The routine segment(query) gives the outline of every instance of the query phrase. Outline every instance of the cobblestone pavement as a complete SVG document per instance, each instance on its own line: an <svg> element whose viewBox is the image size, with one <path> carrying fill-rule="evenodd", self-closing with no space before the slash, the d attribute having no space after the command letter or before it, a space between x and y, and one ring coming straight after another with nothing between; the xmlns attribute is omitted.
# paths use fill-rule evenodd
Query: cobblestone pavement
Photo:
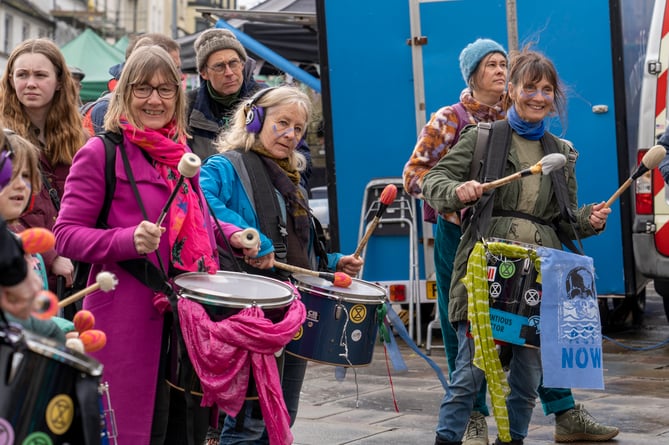
<svg viewBox="0 0 669 445"><path fill-rule="evenodd" d="M376 346L371 365L348 370L344 381L335 379L335 367L310 362L302 392L300 410L293 431L296 445L383 444L433 444L439 405L444 392L436 374L423 359L400 340L400 349L409 368L408 372L400 374L389 373L383 347ZM623 445L669 444L669 345L646 351L637 349L659 344L669 339L669 325L664 315L661 299L649 288L644 322L641 327L605 334L612 340L623 343L627 348L608 340L604 341L605 390L574 390L575 399L585 404L588 411L600 421L620 427L621 433L609 443ZM539 403L534 413L526 445L553 444L554 418L544 416ZM437 345L433 348L431 358L445 370L446 364L443 349ZM494 420L491 415L488 419L491 443L497 433ZM435 331L435 338L440 339L440 331ZM399 410L394 409L394 400Z"/></svg>

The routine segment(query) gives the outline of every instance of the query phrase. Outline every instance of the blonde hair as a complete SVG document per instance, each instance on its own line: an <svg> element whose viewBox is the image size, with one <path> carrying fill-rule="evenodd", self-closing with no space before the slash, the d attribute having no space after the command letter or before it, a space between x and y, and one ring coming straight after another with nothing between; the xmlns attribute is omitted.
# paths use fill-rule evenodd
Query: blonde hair
<svg viewBox="0 0 669 445"><path fill-rule="evenodd" d="M148 83L156 75L161 75L167 83L178 85L177 93L175 97L175 111L176 133L174 137L180 139L188 136L186 129L186 100L184 92L180 85L180 75L172 58L161 46L153 45L136 47L125 63L119 80L113 92L104 122L105 129L109 131L121 132L120 124L121 116L125 117L131 125L139 129L143 129L140 120L133 114L131 105L133 100L132 85L137 84Z"/></svg>
<svg viewBox="0 0 669 445"><path fill-rule="evenodd" d="M307 128L312 114L312 105L309 97L297 87L289 86L281 86L259 91L254 97L242 102L235 111L228 130L220 134L215 143L215 148L220 152L238 149L248 151L255 147L263 147L258 134L248 132L246 126L246 114L252 105L264 108L265 119L271 107L296 104L306 117L305 128ZM293 150L290 157L291 166L299 171L303 171L307 164L306 158L296 150Z"/></svg>
<svg viewBox="0 0 669 445"><path fill-rule="evenodd" d="M8 59L0 84L0 95L3 99L0 104L0 108L5 125L24 137L38 147L42 146L37 136L31 129L32 123L28 114L19 100L15 89L11 81L13 75L15 62L18 57L25 54L42 54L51 62L54 67L59 87L55 92L46 119L44 138L46 142L45 153L48 160L52 165L59 164L71 165L75 153L84 143L86 139L77 105L79 101L77 87L62 53L56 44L47 38L27 39L15 47Z"/></svg>

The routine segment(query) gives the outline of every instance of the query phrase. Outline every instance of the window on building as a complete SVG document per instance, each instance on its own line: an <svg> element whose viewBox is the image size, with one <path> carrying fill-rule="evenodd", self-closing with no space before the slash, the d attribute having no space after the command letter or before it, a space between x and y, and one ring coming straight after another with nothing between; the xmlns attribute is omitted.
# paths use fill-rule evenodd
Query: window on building
<svg viewBox="0 0 669 445"><path fill-rule="evenodd" d="M12 36L13 20L13 16L10 14L5 14L5 28L3 43L5 53L9 54L13 48Z"/></svg>
<svg viewBox="0 0 669 445"><path fill-rule="evenodd" d="M23 21L22 26L22 41L24 41L30 38L30 25L27 21Z"/></svg>

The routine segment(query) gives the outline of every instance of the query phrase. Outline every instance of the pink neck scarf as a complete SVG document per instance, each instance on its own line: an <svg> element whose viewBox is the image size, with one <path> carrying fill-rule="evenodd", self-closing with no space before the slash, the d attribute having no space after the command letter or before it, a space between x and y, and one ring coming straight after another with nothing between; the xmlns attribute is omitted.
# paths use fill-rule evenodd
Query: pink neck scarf
<svg viewBox="0 0 669 445"><path fill-rule="evenodd" d="M186 271L215 273L217 266L215 258L215 250L211 246L198 194L194 190L190 179L185 178L180 190L177 194L168 212L169 218L169 224L167 228L169 244L171 248L171 263L178 269ZM128 123L126 119L122 116L121 123L124 138L139 146L154 160L156 169L169 186L171 193L174 189L179 178L178 164L182 156L189 150L183 140L173 141L176 130L174 121L161 129L157 130L147 128L143 130L137 128Z"/></svg>
<svg viewBox="0 0 669 445"><path fill-rule="evenodd" d="M275 323L265 317L260 307L244 308L239 313L219 322L212 321L201 305L186 298L180 298L178 304L181 329L190 359L200 380L203 391L202 406L211 406L215 403L230 416L237 416L246 397L250 372L252 365L261 409L271 445L290 445L294 439L290 430L290 419L286 408L274 354L291 341L294 335L305 320L306 314L304 305L298 298L292 302L282 321Z"/></svg>

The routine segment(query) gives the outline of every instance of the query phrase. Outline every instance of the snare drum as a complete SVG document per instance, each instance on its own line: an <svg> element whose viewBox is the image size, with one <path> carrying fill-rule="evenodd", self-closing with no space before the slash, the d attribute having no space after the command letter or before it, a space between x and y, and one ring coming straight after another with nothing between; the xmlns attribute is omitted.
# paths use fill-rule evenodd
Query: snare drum
<svg viewBox="0 0 669 445"><path fill-rule="evenodd" d="M540 261L536 254L536 250L538 246L529 244L494 238L486 240L487 273L490 303L490 317L493 336L495 339L515 344L538 347L540 343L540 315L542 288L539 278L540 266Z"/></svg>
<svg viewBox="0 0 669 445"><path fill-rule="evenodd" d="M201 273L186 273L178 276L174 281L180 296L198 302L205 310L213 321L220 321L238 313L245 308L253 306L261 307L266 317L275 323L282 320L286 311L295 298L295 293L290 286L280 281L267 277L234 272L219 271L215 274ZM189 388L192 394L202 396L202 391L199 379L194 375L190 382L186 382L178 362L178 354L174 353L171 356L171 377L169 383L182 391L184 387ZM257 399L257 394L253 372L251 372L248 389L247 399ZM283 352L277 358L277 365L280 377L283 370ZM174 345L177 338L173 338ZM171 349L176 352L176 347Z"/></svg>
<svg viewBox="0 0 669 445"><path fill-rule="evenodd" d="M101 423L98 388L103 366L93 358L68 348L54 341L14 327L0 329L0 428L6 443L99 444L101 440Z"/></svg>
<svg viewBox="0 0 669 445"><path fill-rule="evenodd" d="M356 367L370 364L372 359L374 344L378 330L377 311L384 304L386 293L382 287L354 278L349 288L335 287L331 282L320 278L302 274L294 274L296 286L300 292L307 311L306 319L293 339L286 347L286 352L292 355L317 362L339 366Z"/></svg>

